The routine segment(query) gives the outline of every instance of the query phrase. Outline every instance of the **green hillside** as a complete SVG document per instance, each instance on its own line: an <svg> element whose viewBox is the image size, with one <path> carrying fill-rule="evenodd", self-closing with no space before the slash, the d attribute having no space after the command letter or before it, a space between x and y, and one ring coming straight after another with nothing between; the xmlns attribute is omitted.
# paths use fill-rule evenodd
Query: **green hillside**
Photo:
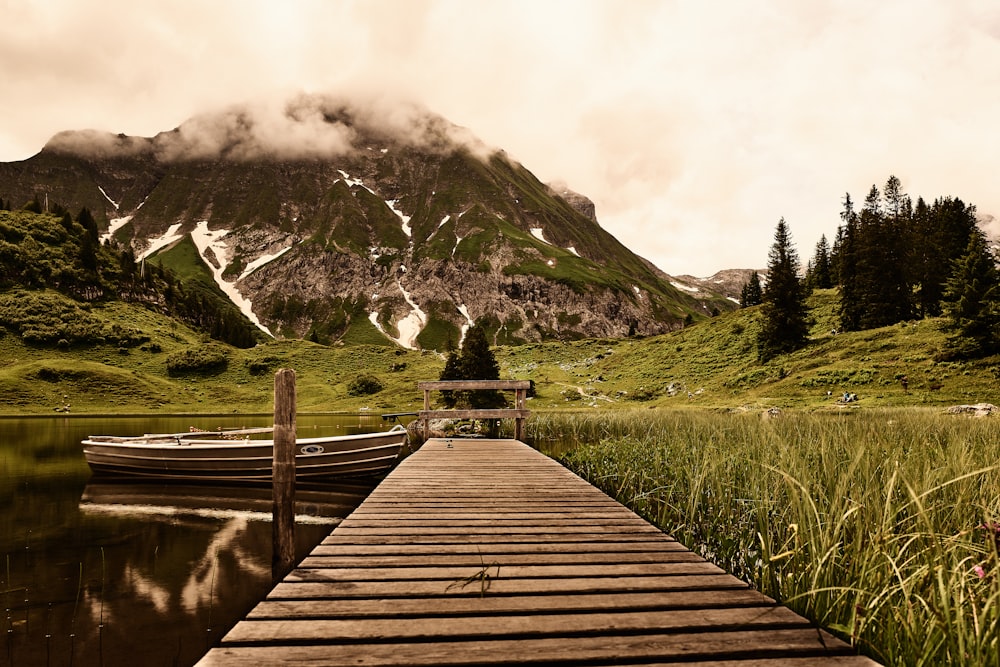
<svg viewBox="0 0 1000 667"><path fill-rule="evenodd" d="M528 403L533 410L680 407L751 410L774 407L813 410L849 410L877 406L938 406L982 402L1000 403L997 386L998 357L971 362L935 362L944 342L943 320L929 319L861 332L832 334L837 298L833 290L815 292L810 301L815 322L808 347L764 365L757 363L754 344L758 315L755 308L724 314L674 333L643 339L603 339L496 347L502 376L535 380L538 395ZM270 412L274 371L285 367L297 370L299 406L303 412L375 410L416 411L423 404L417 381L437 378L445 361L438 353L402 350L382 345L323 346L304 341L267 342L246 350L211 341L190 327L142 307L118 302L82 308L58 293L14 290L0 293L0 315L10 313L11 304L43 299L46 309L62 308L68 326L85 324L97 330L128 332L141 344L124 345L111 334L74 346L31 343L6 317L0 338L0 412L7 414L50 413L67 405L73 413ZM352 396L347 387L361 374L377 376L385 388L374 395ZM858 401L843 405L835 400L845 392L857 393Z"/></svg>

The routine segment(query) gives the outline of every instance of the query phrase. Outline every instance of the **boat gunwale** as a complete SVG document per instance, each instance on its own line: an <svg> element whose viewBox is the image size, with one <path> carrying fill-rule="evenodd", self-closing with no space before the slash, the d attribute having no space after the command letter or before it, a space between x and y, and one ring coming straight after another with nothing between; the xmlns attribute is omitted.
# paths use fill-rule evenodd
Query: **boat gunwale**
<svg viewBox="0 0 1000 667"><path fill-rule="evenodd" d="M216 440L196 442L138 442L128 441L122 442L87 439L82 440L86 452L86 446L97 447L106 447L114 449L134 449L138 451L147 450L151 451L224 449L239 447L257 449L273 449L274 444L273 440ZM351 442L348 437L354 440L368 440L375 441L386 439L387 443L364 448L353 448L349 451L357 451L395 444L401 433L380 432L375 434L364 434L368 438L357 438L353 436L336 436L296 439L296 446L304 446L331 443ZM328 452L319 452L314 454L298 453L297 456L321 455ZM404 437L399 444L403 443Z"/></svg>

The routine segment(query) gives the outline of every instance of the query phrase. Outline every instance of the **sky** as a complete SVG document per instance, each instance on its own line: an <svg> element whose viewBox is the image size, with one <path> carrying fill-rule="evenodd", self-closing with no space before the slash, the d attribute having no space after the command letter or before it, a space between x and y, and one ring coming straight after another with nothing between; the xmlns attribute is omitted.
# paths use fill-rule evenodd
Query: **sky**
<svg viewBox="0 0 1000 667"><path fill-rule="evenodd" d="M307 94L386 96L419 103L515 158L546 183L559 181L594 200L600 224L631 249L670 274L705 277L726 268L765 268L776 225L784 217L803 263L811 257L822 234L833 241L845 192L858 202L894 174L912 198L959 197L986 217L1000 215L1000 2L985 0L304 0L0 0L0 162L27 159L58 131L90 129L147 137L176 127L193 116L248 101L281 100Z"/></svg>

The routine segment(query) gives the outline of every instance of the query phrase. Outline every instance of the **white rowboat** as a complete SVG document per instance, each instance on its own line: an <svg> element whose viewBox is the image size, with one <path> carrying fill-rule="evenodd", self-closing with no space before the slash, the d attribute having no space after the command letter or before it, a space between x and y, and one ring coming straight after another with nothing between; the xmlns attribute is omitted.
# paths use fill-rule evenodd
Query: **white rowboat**
<svg viewBox="0 0 1000 667"><path fill-rule="evenodd" d="M82 441L85 459L95 474L104 474L173 479L252 482L270 481L272 477L273 453L273 440L250 439L248 434L266 432L272 429L248 429L239 431L225 431L146 435L132 437L110 436L90 436ZM385 474L396 464L407 438L405 427L398 425L389 431L363 434L304 438L296 439L296 479L318 481L342 477L371 477Z"/></svg>

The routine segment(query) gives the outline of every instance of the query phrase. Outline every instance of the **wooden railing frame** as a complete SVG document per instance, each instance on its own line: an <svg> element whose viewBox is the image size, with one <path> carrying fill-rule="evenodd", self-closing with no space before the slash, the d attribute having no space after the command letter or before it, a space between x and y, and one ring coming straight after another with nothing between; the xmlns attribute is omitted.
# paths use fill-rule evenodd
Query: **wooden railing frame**
<svg viewBox="0 0 1000 667"><path fill-rule="evenodd" d="M424 403L423 410L418 413L418 418L421 422L425 440L429 437L429 419L498 419L511 418L515 419L515 439L522 441L524 422L531 412L525 408L527 393L532 383L526 380L454 380L450 381L418 381L418 388L423 390ZM429 394L433 391L474 391L477 390L498 390L515 392L515 409L481 409L461 410L455 409L431 410Z"/></svg>

